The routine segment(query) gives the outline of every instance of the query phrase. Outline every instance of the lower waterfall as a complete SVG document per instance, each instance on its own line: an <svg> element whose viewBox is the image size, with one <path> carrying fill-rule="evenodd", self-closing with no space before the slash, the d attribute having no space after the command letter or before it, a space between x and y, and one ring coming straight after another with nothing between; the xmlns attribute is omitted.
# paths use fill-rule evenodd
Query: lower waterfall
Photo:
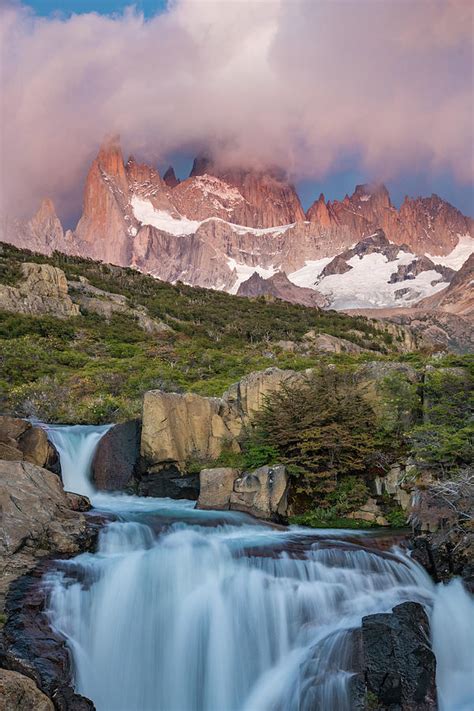
<svg viewBox="0 0 474 711"><path fill-rule="evenodd" d="M64 636L73 656L76 690L91 699L100 711L351 711L353 664L351 657L351 631L360 626L363 615L388 611L401 602L412 600L424 603L431 619L441 711L469 711L474 697L471 646L474 635L474 602L458 580L437 587L423 570L401 550L384 551L369 546L370 533L311 530L300 528L276 528L239 513L198 511L192 502L95 493L82 464L92 458L73 456L75 428L62 428L61 439L53 435L63 463L64 452L71 463L69 486L83 488L86 479L95 507L114 513L116 519L101 530L97 551L57 563L57 569L46 576L50 624Z"/></svg>

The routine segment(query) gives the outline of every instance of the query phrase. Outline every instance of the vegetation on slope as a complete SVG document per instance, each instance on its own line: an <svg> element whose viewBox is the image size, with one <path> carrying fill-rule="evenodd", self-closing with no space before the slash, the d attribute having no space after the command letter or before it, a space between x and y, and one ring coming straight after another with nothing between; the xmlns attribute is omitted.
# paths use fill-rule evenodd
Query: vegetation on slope
<svg viewBox="0 0 474 711"><path fill-rule="evenodd" d="M247 373L273 366L299 370L313 366L323 360L349 364L376 357L394 357L393 335L363 317L356 318L330 311L323 311L278 301L251 300L209 290L165 283L135 271L59 254L49 257L3 245L0 254L0 283L14 285L21 278L20 264L25 261L51 264L64 270L68 280L77 281L83 276L95 287L126 297L131 307L144 306L151 317L162 320L173 328L172 332L153 337L142 330L135 319L125 314L115 314L109 319L83 311L81 316L67 320L7 313L0 313L1 386L4 411L64 422L102 422L135 416L140 413L143 392L155 388L177 391L190 390L205 395L220 395L224 389ZM356 356L315 356L283 350L278 341L300 342L309 330L344 338L367 349L369 353Z"/></svg>

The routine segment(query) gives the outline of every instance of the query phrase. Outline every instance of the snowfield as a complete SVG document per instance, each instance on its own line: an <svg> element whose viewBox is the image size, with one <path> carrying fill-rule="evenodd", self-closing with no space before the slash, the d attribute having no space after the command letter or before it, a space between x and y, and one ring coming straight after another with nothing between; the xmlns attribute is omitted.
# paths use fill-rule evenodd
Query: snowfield
<svg viewBox="0 0 474 711"><path fill-rule="evenodd" d="M420 299L433 294L448 286L439 273L433 270L423 272L414 279L406 280L393 284L389 283L391 275L396 272L399 265L407 265L417 258L414 254L400 251L397 258L389 262L383 254L373 253L362 257L356 256L346 262L353 268L346 273L327 276L319 280L318 277L324 268L332 259L328 258L306 263L303 268L288 275L289 280L297 285L316 289L331 299L331 307L335 309L396 307L411 305ZM396 299L396 292L402 289L409 289L407 293Z"/></svg>

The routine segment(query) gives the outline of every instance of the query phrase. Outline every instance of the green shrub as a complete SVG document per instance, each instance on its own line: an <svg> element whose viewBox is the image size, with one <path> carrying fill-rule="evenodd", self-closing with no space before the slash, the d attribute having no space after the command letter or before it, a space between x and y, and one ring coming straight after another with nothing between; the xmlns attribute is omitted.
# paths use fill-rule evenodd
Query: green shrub
<svg viewBox="0 0 474 711"><path fill-rule="evenodd" d="M338 516L333 509L318 509L306 511L305 513L290 517L289 522L291 524L306 526L314 528L359 529L368 529L372 528L376 525L366 521L346 518Z"/></svg>
<svg viewBox="0 0 474 711"><path fill-rule="evenodd" d="M387 520L392 528L405 528L407 525L407 517L405 513L401 507L395 507L388 511L385 516Z"/></svg>

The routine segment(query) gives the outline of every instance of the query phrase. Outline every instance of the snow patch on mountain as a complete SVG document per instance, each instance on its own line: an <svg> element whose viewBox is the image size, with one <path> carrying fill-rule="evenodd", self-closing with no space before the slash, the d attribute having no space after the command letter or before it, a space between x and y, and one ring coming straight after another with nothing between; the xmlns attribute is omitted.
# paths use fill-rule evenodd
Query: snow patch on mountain
<svg viewBox="0 0 474 711"><path fill-rule="evenodd" d="M456 270L459 270L465 262L474 251L474 238L467 234L465 235L458 235L459 239L458 243L451 253L445 256L440 256L427 254L426 256L436 263Z"/></svg>
<svg viewBox="0 0 474 711"><path fill-rule="evenodd" d="M331 299L331 309L396 307L410 305L420 299L438 292L447 285L438 272L431 270L422 272L413 279L391 284L390 278L400 265L409 265L417 256L400 250L396 259L390 261L382 254L376 252L359 257L355 256L346 261L353 268L342 274L334 274L318 279L323 269L330 260L328 258L306 263L302 269L288 275L291 281L300 286L306 286L317 290Z"/></svg>
<svg viewBox="0 0 474 711"><path fill-rule="evenodd" d="M139 198L138 196L134 195L131 201L133 212L136 219L143 224L152 226L169 234L176 236L180 236L192 234L197 230L201 223L198 221L190 220L182 216L176 218L166 211L156 209L149 200Z"/></svg>
<svg viewBox="0 0 474 711"><path fill-rule="evenodd" d="M234 203L243 202L244 198L238 189L234 187L214 176L204 174L193 178L194 182L202 191L205 196L212 195L222 200Z"/></svg>
<svg viewBox="0 0 474 711"><path fill-rule="evenodd" d="M289 280L297 286L311 288L315 289L317 280L319 275L323 270L326 265L332 261L333 257L326 257L319 260L307 260L302 268L288 275Z"/></svg>
<svg viewBox="0 0 474 711"><path fill-rule="evenodd" d="M282 234L292 227L296 223L266 228L254 228L235 224L219 218L212 217L201 221L191 220L183 216L175 217L165 210L156 209L150 201L134 195L131 200L132 207L135 218L144 225L149 225L174 236L180 236L189 235L195 233L201 225L213 221L220 222L227 225L236 233L242 235L250 233L258 236L267 234L271 234L277 236Z"/></svg>

